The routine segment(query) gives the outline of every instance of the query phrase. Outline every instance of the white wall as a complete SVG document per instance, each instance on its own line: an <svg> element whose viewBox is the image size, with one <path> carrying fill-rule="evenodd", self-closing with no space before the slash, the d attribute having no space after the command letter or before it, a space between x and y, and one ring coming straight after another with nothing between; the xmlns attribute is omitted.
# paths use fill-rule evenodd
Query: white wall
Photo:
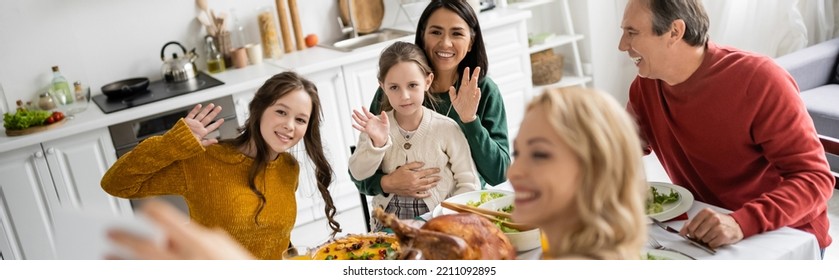
<svg viewBox="0 0 839 280"><path fill-rule="evenodd" d="M16 99L30 100L45 89L51 78L50 66L59 65L63 74L71 81L79 80L92 86L93 94L98 94L101 86L114 81L138 76L147 77L153 80L161 79L160 68L162 63L159 57L162 46L169 41L179 41L190 49L195 47L201 56L204 52L203 37L207 34L196 18L198 10L193 0L4 0L0 2L0 82L4 90L8 104L12 108ZM303 34L316 33L323 41L339 37L336 19L338 15L337 0L297 0L298 4ZM246 39L257 42L259 38L256 22L257 9L266 6L276 13L275 0L208 0L209 7L216 11L229 11L232 7L247 30ZM390 4L383 23L387 24L393 21L395 6ZM386 5L399 0L385 0ZM204 67L202 63L196 63L200 69Z"/></svg>
<svg viewBox="0 0 839 280"><path fill-rule="evenodd" d="M607 92L613 95L622 105L628 101L628 92L629 86L637 74L637 70L626 53L618 50L618 45L622 32L620 25L627 0L601 1L596 3L586 2L585 16L580 17L587 21L582 24L588 28L585 32L588 46L582 48L589 51L594 75L593 87Z"/></svg>
<svg viewBox="0 0 839 280"><path fill-rule="evenodd" d="M569 5L572 12L573 23L576 33L582 34L586 37L579 43L579 47L583 63L591 65L593 81L591 87L608 93L615 97L621 105L628 101L628 88L637 73L637 69L625 53L618 50L618 45L621 34L620 24L627 0L599 0L595 1L579 0L570 0Z"/></svg>

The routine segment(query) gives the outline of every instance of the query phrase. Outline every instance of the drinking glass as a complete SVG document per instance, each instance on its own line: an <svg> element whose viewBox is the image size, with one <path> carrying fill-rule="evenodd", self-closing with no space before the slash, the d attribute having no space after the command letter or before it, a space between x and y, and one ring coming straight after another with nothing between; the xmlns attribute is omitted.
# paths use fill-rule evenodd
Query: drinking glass
<svg viewBox="0 0 839 280"><path fill-rule="evenodd" d="M74 101L67 112L69 116L82 112L86 110L89 104L91 95L90 88L89 86L82 86L82 88L74 93L75 100Z"/></svg>
<svg viewBox="0 0 839 280"><path fill-rule="evenodd" d="M291 247L287 249L282 253L282 260L312 260L314 256L313 249L308 247Z"/></svg>

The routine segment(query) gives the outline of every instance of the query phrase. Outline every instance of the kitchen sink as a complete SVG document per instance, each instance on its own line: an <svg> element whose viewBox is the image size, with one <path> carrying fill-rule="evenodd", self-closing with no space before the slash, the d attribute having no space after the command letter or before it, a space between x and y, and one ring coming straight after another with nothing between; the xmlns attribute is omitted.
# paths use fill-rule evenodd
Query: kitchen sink
<svg viewBox="0 0 839 280"><path fill-rule="evenodd" d="M320 46L341 51L348 52L361 48L404 37L415 34L414 32L394 29L382 29L378 31L353 38L347 38L331 43L319 45Z"/></svg>

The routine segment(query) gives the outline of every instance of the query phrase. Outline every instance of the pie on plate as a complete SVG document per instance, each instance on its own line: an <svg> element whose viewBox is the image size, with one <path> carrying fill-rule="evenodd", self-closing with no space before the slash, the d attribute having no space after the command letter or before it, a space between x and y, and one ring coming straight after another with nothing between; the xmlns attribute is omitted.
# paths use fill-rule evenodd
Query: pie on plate
<svg viewBox="0 0 839 280"><path fill-rule="evenodd" d="M400 245L396 236L390 234L380 233L371 233L369 234L352 234L336 239L330 241L322 245L315 250L313 260L390 260L399 258L400 249Z"/></svg>

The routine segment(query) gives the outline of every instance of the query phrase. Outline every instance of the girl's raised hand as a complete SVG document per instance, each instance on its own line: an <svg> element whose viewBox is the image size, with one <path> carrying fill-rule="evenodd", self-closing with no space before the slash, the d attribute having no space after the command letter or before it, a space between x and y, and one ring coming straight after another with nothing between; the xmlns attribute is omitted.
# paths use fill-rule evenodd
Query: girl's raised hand
<svg viewBox="0 0 839 280"><path fill-rule="evenodd" d="M389 122L387 114L383 111L379 116L372 114L366 107L362 107L362 113L357 110L353 110L352 118L355 122L352 126L359 131L368 134L375 147L381 147L385 145L389 136Z"/></svg>
<svg viewBox="0 0 839 280"><path fill-rule="evenodd" d="M478 82L480 75L481 67L476 67L470 77L470 68L466 67L461 77L460 88L456 91L453 85L449 89L449 94L453 107L460 117L463 123L468 123L473 121L478 118L476 114L481 95L481 91L478 86Z"/></svg>
<svg viewBox="0 0 839 280"><path fill-rule="evenodd" d="M223 123L225 119L219 119L213 122L213 119L221 112L222 108L221 106L217 106L211 103L206 107L202 109L202 105L198 104L192 109L184 119L184 121L198 141L205 147L219 142L215 139L204 139L205 136L219 128Z"/></svg>

